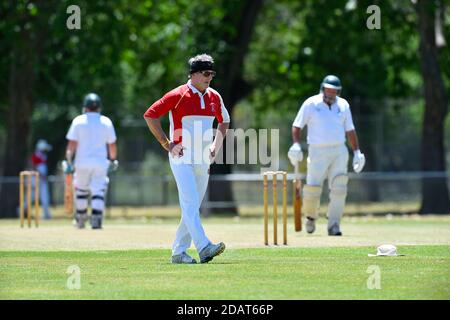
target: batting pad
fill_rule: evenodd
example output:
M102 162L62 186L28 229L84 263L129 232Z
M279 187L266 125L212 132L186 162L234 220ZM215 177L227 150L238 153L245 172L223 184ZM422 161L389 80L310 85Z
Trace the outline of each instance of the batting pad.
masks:
M345 203L347 194L347 190L348 176L346 175L337 175L333 180L331 184L330 197L330 201L328 209L328 226L329 228L335 224L339 224L344 211Z
M76 198L75 203L77 212L82 213L86 212L88 205L89 191L80 189L76 188L78 189L75 189Z
M312 219L317 219L318 215L318 211L320 204L320 198L322 191L322 187L320 186L305 185L303 189L303 211L307 217L314 218Z
M104 211L105 205L104 199L104 195L102 194L96 194L98 195L93 195L91 201L92 209L99 211Z

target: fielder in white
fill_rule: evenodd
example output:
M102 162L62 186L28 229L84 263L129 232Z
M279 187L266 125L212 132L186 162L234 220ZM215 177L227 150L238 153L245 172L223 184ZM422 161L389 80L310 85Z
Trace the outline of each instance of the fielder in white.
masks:
M48 182L48 174L47 157L47 153L52 150L52 146L44 139L39 139L36 145L35 151L32 156L32 161L33 169L39 172L39 194L41 205L43 209L44 219L51 219L50 208L49 210L50 202L50 198ZM33 179L33 185L36 183Z
M328 220L328 234L332 236L341 236L340 223L344 210L347 193L347 185L348 181L347 168L349 155L345 143L347 138L353 150L353 168L356 173L361 172L365 164L365 156L360 152L357 136L353 122L349 104L346 100L340 97L341 85L340 79L333 75L327 75L321 83L320 93L309 98L303 103L294 121L292 131L293 145L289 148L288 157L294 166L304 158L300 143L301 133L304 127L308 127L307 141L309 148L307 163L307 173L306 184L303 189L303 211L306 217L306 231L312 234L315 230L315 222L318 217L323 182L327 177L330 201L327 214Z
M66 137L68 141L66 152L66 162L63 163L63 168L66 174L74 172L75 203L76 211L75 218L77 227L81 229L85 227L85 223L88 219L88 213L89 197L91 201L92 212L90 221L92 229L102 229L102 224L103 214L105 206L105 196L109 180L107 175L109 171L115 171L118 167L115 129L111 120L107 117L100 114L101 110L101 101L99 96L94 93L90 93L84 98L83 109L83 114L78 116L73 120ZM75 155L75 161L71 163Z

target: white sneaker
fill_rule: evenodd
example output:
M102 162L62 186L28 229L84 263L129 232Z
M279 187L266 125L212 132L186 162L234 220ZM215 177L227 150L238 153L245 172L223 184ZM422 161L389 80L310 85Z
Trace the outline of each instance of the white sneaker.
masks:
M315 219L308 217L307 216L306 225L306 231L311 234L312 233L314 232L316 228L315 223Z
M329 228L328 229L328 235L331 236L342 236L342 232L341 232L338 224L336 223L334 224Z
M78 214L78 213L75 215L74 224L78 229L82 229L85 228L85 224L88 219L88 215L86 214Z
M195 264L197 263L195 259L194 259L185 252L182 253L177 255L172 256L172 263L175 264Z
M217 244L211 244L211 243L201 250L199 254L201 263L206 263L210 261L216 256L220 255L225 249L225 244L221 242Z
M91 228L94 229L102 229L102 214L93 214L92 213L90 222L91 224Z

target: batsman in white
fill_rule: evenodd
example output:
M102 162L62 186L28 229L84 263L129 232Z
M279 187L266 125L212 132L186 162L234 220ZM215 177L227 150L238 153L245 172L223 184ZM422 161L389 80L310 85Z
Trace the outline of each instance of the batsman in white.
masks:
M348 181L347 168L349 155L345 143L347 138L353 150L353 168L356 173L361 172L365 164L365 156L360 152L357 136L348 102L340 96L342 87L339 78L333 75L327 75L320 85L320 93L309 98L303 103L293 123L292 132L293 143L288 152L288 157L294 166L304 158L300 143L301 134L304 127L308 127L307 141L309 148L307 163L307 173L306 184L303 189L303 211L306 217L306 231L312 234L315 230L315 222L318 217L323 181L328 178L329 195L330 199L327 215L328 219L328 235L333 236L341 236L340 223L344 210L347 193L347 185Z
M230 118L219 93L208 86L215 75L214 62L211 56L202 54L189 59L189 75L190 81L170 91L148 108L144 115L145 119L150 130L168 154L170 165L177 185L181 210L181 220L177 230L172 250L172 263L196 263L196 260L189 256L186 252L193 242L199 254L201 263L206 263L224 251L225 247L224 243L213 244L206 235L200 219L200 206L206 191L209 178L209 166L214 160L221 146L230 122ZM168 139L161 126L159 118L169 112L170 128L170 140ZM214 141L212 128L214 119L218 122L217 132Z
M109 181L107 174L110 171L115 171L118 167L116 139L116 134L112 121L107 117L100 114L102 105L100 97L96 93L91 93L85 96L83 104L83 113L74 118L66 136L68 143L66 151L66 161L63 162L63 169L65 173L70 173L74 172L75 204L76 210L75 219L77 227L81 229L85 227L85 223L88 219L88 205L90 196L92 209L90 222L92 229L102 229L102 224L103 214L105 207L105 195Z

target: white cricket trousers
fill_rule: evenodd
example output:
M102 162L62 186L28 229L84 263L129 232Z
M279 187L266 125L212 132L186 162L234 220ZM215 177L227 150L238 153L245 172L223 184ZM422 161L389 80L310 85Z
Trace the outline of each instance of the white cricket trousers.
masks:
M40 177L39 182L39 188L41 205L43 210L43 216L46 220L51 218L51 216L49 208L50 202L49 189L48 184L47 177Z
M331 227L335 223L339 224L342 216L345 204L345 197L347 192L346 187L347 181L341 182L340 181L341 187L334 183L336 177L347 176L347 170L349 155L347 148L344 143L339 145L326 147L321 147L309 146L309 150L307 162L307 176L306 180L308 185L321 186L326 178L328 178L328 185L330 192L330 201L327 214L328 220L328 227ZM343 192L342 196L333 196L333 194L339 186Z
M180 254L188 249L193 241L198 253L211 242L207 237L203 228L200 217L200 206L207 188L209 177L209 164L190 164L175 162L169 154L169 161L177 185L179 196L179 201L181 209L181 219L176 234L172 249L172 255L176 255Z
M39 173L39 189L40 195L39 195L43 212L43 216L46 220L51 218L50 209L49 211L50 201L50 196L49 192L48 179L47 177L48 173L48 169L46 164L42 163L38 165L37 164L36 169ZM33 184L35 183L33 179Z
M77 213L86 213L88 206L88 201L89 193L91 196L91 207L98 212L103 212L105 207L104 199L107 189L109 181L107 174L106 160L104 164L99 163L99 164L92 163L92 164L75 164L74 184L76 195L76 207Z

